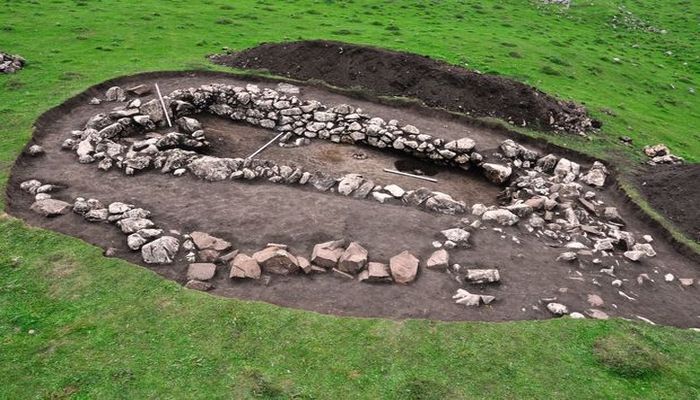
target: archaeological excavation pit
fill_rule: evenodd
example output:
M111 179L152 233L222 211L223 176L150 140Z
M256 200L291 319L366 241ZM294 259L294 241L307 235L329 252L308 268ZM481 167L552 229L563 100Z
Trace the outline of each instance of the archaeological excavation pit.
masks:
M15 165L7 188L8 211L29 223L75 236L187 287L222 296L261 301L330 314L375 317L498 321L548 318L565 314L589 318L621 317L680 326L697 325L696 262L678 253L662 232L651 226L615 187L614 178L605 165L520 138L516 134L425 107L388 105L361 99L320 87L218 73L145 73L116 79L93 87L44 114L37 122L33 139ZM280 133L280 139L251 159L246 158ZM392 174L385 170L396 170L419 177ZM163 96L162 104L155 89L156 82Z

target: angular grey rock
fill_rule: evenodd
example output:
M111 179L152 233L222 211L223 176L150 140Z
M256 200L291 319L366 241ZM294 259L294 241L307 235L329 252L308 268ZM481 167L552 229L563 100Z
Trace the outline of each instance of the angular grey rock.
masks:
M541 170L542 172L549 173L553 171L556 165L558 160L556 156L552 154L549 154L537 160L536 164L537 168Z
M144 262L151 264L168 264L172 263L179 249L179 242L176 238L169 236L164 236L142 246L141 251Z
M111 102L116 102L114 101L122 102L126 100L126 96L124 91L121 87L117 86L113 86L108 89L105 94L105 100Z
M359 174L348 174L343 176L340 181L338 185L338 193L348 196L354 191L360 187L364 180L363 176Z
M105 208L100 208L98 209L92 209L85 213L84 217L87 221L94 222L104 222L108 220L109 214L108 210Z
M133 209L133 205L128 204L120 202L114 202L109 204L108 209L109 213L112 214L121 214Z
M207 281L214 277L216 270L216 265L212 263L192 263L188 265L187 275L187 279L192 280Z
M362 184L351 194L355 198L366 198L367 196L375 186L374 182L370 180L364 180Z
M518 223L519 219L517 215L507 210L504 209L488 210L482 214L482 220L487 221L495 221L501 225L507 226L511 226Z
M34 144L36 145L31 145L27 150L27 154L31 156L38 156L44 154L44 150L42 146L38 145Z
M636 262L640 261L645 254L645 252L643 251L632 250L624 252L624 256L630 260Z
M563 178L570 174L577 176L580 170L580 165L565 158L560 158L554 169L554 174L559 177Z
M261 268L257 261L253 258L243 253L238 253L230 263L230 268L231 266L229 277L232 278L238 278L259 279L261 275Z
M379 202L384 203L389 200L394 198L391 194L383 193L376 191L371 193L373 198Z
M606 176L608 175L608 171L604 165L598 161L595 161L593 165L589 171L582 177L582 181L590 185L598 187L603 187L605 184Z
M46 217L52 217L68 213L71 209L71 204L66 202L54 199L47 199L43 200L39 200L34 202L30 207L31 210Z
M187 167L196 177L210 181L219 181L228 179L231 174L237 169L238 164L235 160L228 158L221 158L209 156L201 156L190 161Z
M318 190L322 191L326 191L333 187L336 182L335 178L320 172L318 172L311 176L309 182Z
M123 233L129 234L134 233L142 229L150 228L156 225L149 219L143 218L125 218L120 220L116 223Z
M408 251L404 251L396 256L391 257L389 264L391 274L395 282L402 284L407 284L415 280L418 270L419 260Z
M31 194L36 194L37 189L42 186L41 182L35 179L30 179L32 180L23 181L20 185L20 189Z
M342 271L347 273L356 274L366 266L368 259L368 251L357 242L352 241L347 247L339 259L337 268Z
M494 183L499 184L505 183L510 177L512 173L511 167L498 164L490 163L483 163L481 166L485 175L487 179Z
M405 194L405 190L400 187L399 186L394 184L391 184L384 187L383 190L390 194L394 197L396 198L400 198Z
M484 296L479 295L477 294L473 294L463 289L458 289L456 294L451 297L456 300L455 303L464 305L469 307L476 306L480 305ZM494 300L493 296L488 296L486 300L490 303Z
M499 282L500 278L499 269L468 269L465 277L467 281L478 284Z
M637 243L632 246L632 250L635 251L640 251L644 252L647 257L655 257L656 253L651 244L647 243Z
M458 245L462 247L469 247L469 243L470 233L464 229L458 228L452 228L441 231L441 234L449 241L453 242Z
M624 225L625 223L618 211L616 207L605 207L603 213L603 217L608 220L614 222Z
M553 314L556 316L560 316L564 315L569 314L569 312L568 308L564 305L559 303L551 302L546 305L547 309Z
M474 149L475 145L475 141L467 137L451 141L445 144L444 147L446 149L458 153L466 153L470 152Z
M127 245L130 249L135 251L140 249L142 246L148 242L149 241L137 233L132 233L134 234L130 234L127 238Z
M193 118L189 117L182 117L176 120L176 124L180 127L180 129L186 133L192 133L202 129L201 123L197 120Z
M440 192L433 192L433 196L429 197L423 204L423 208L433 211L448 215L452 215L464 213L466 210L466 202L455 200L447 194Z
M559 261L572 261L576 259L577 258L577 254L574 252L564 252L559 255L556 260Z
M501 143L500 147L501 151L505 157L510 158L517 158L520 154L520 145L516 143L511 139L507 139Z

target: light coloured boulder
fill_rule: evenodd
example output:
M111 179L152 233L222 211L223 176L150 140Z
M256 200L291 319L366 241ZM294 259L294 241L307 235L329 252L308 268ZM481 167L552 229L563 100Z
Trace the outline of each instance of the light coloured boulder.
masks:
M137 233L132 233L134 234L130 234L127 238L127 245L130 249L135 251L140 249L142 246L148 242L148 240Z
M631 250L629 251L624 252L624 256L630 260L636 262L640 261L645 255L644 251Z
M605 181L608 174L606 167L601 163L599 161L595 161L593 165L589 171L582 177L582 181L590 185L598 187L602 187L605 185Z
M124 91L121 87L117 86L113 86L108 89L105 94L105 100L109 102L122 102L126 100L126 96Z
M31 210L37 213L46 217L52 217L65 214L69 212L72 207L69 203L62 201L54 199L48 198L50 199L39 200L35 201L30 207Z
M348 196L354 191L360 187L364 180L363 176L359 174L347 174L341 179L338 185L338 193Z
M647 243L637 243L632 246L632 250L635 251L642 251L648 257L655 257L656 253L651 244Z
M176 238L169 236L164 236L142 246L141 250L143 261L149 264L168 264L172 263L179 249L179 242Z
M187 280L196 280L205 281L209 280L215 276L216 270L216 265L212 263L191 263L188 268L187 273Z
M201 156L190 161L187 167L196 177L210 181L219 181L228 179L234 171L238 169L238 164L235 160L228 158L223 158L208 156Z
M551 302L546 305L547 309L553 314L556 316L560 316L564 315L569 314L569 312L568 308L564 305L559 303Z
M417 258L407 251L403 251L403 252L391 258L389 264L391 274L395 282L402 284L407 284L415 280L418 270L419 260Z
M465 277L468 282L479 284L500 282L500 275L498 269L468 269Z
M238 278L259 279L261 275L261 268L257 261L253 258L243 253L238 253L230 263L230 278Z
M134 233L142 229L150 228L155 225L150 219L144 218L125 218L120 220L116 223L123 233L128 234Z
M519 217L510 211L504 209L488 210L482 214L482 220L487 221L495 221L501 225L507 226L511 226L519 222Z
M466 137L448 142L444 146L445 149L458 153L466 153L470 152L474 149L475 145L475 141L472 139Z
M469 247L469 243L470 233L464 229L458 228L452 228L441 231L441 234L449 241L453 242L458 245L462 247Z
M483 163L481 166L485 175L487 179L494 183L499 184L505 183L510 177L512 173L512 170L510 166L503 165L491 163Z
M394 184L391 184L384 187L384 191L385 191L390 194L394 197L396 198L400 198L405 194L405 190L400 187L399 186Z

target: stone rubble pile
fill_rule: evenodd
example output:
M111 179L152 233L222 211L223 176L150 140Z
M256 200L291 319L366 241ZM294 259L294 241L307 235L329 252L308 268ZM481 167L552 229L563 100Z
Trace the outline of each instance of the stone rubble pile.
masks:
M18 71L23 68L26 63L25 59L18 55L12 55L4 52L0 52L0 74L10 74Z
M684 159L678 156L672 154L667 146L663 144L658 144L651 146L644 146L644 153L651 159L646 162L650 165L665 164L682 164L684 161Z
M590 257L596 255L611 257L617 251L624 252L624 257L637 262L644 257L653 257L655 254L650 244L639 244L632 233L624 230L625 223L616 208L608 206L596 196L595 190L604 187L608 171L602 163L596 161L588 171L583 172L580 165L565 158L558 158L551 154L541 157L536 154L520 153L521 159L513 150L512 141L505 141L501 147L504 157L513 159L512 165L519 168L499 197L504 205L487 207L478 203L472 207L472 213L481 217L483 221L493 221L501 225L511 226L522 222L527 230L546 241L555 243L566 249L558 258L564 261L572 261L580 257Z

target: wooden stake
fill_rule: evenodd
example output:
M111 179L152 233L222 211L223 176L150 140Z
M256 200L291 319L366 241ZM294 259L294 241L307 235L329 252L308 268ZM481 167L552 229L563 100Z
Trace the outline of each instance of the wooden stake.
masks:
M437 183L436 179L418 175L411 174L399 171L398 170L388 169L385 168L384 171L386 172L404 176L410 177L427 181L435 183Z
M168 124L169 127L172 127L171 120L170 122L169 114L161 94L159 87L157 83L155 83L155 87L162 107L165 114L166 120Z
M280 138L286 132L281 132L271 140L265 144L245 159L250 159L254 157L261 152L270 145Z

